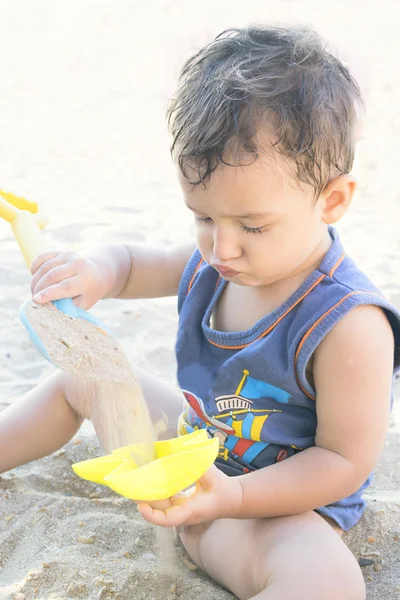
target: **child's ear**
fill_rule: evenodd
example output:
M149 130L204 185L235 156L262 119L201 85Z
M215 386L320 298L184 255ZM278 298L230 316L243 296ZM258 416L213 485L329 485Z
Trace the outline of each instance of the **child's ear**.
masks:
M320 197L322 214L320 215L325 224L333 224L340 220L346 212L350 204L356 188L356 180L351 174L343 174L330 181L322 192Z

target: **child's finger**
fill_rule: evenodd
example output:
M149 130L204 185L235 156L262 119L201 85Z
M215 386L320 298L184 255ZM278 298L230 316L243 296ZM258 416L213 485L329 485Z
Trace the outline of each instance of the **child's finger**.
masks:
M138 510L145 520L152 523L152 524L166 526L166 516L165 512L158 509L153 509L150 505L141 502L137 506Z
M185 523L191 516L191 512L188 506L185 508L181 505L175 505L165 510L153 509L148 504L142 503L138 505L138 510L146 520L156 525L166 527L176 527Z
M32 297L34 301L39 304L44 304L51 301L58 300L64 298L73 298L81 293L76 290L78 289L76 283L78 279L77 277L72 277L54 285L49 286L37 294Z
M87 297L82 295L78 295L73 297L74 304L78 307L86 311L88 311L92 306L94 304L87 301Z
M58 250L54 250L52 251L48 251L41 253L40 254L36 256L31 265L31 272L33 276L39 268L46 262L51 260L62 254L62 251Z
M179 495L176 499L173 497L173 505L166 509L162 510L153 509L147 504L148 509L144 508L144 514L140 505L138 506L139 510L147 520L157 525L169 527L177 527L185 524L187 525L200 523L208 520L204 513L204 499L201 495L183 498Z
M50 271L54 268L61 265L69 263L71 261L66 260L60 253L52 258L44 261L36 270L33 275L31 282L31 290L33 291L34 288L40 280L43 277Z
M31 289L33 296L39 293L48 287L53 286L76 275L74 267L71 263L54 265L54 261L51 261L53 264L52 268L46 272L43 272L40 268L31 282Z
M196 492L195 488L189 488L191 489L184 491L186 492L180 492L176 494L170 499L173 506L180 505L186 502L187 502L191 495Z

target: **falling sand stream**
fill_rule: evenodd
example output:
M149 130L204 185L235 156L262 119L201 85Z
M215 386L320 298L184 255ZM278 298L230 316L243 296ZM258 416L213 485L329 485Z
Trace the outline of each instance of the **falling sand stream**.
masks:
M141 389L133 373L130 363L116 340L101 328L81 318L73 318L59 311L53 304L39 305L32 302L26 309L26 315L46 349L54 364L61 369L70 373L74 379L73 384L79 392L83 415L89 414L99 438L107 453L123 446L139 443L145 445L145 458L141 458L142 465L155 459L154 444L157 436ZM161 567L168 573L173 574L173 531L157 527L157 540L160 551ZM139 457L133 456L136 462Z

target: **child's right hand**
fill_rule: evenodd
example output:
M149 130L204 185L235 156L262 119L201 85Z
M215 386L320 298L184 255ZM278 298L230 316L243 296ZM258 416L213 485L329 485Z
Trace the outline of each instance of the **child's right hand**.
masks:
M67 251L48 251L38 255L34 260L31 267L32 276L31 289L34 301L41 304L64 298L73 298L75 304L86 311L108 293L112 287L112 276L99 255L92 255Z

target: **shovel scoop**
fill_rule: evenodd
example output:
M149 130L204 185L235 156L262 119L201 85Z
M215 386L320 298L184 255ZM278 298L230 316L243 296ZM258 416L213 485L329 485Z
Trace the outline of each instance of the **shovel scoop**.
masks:
M47 218L41 213L37 204L4 191L0 190L0 217L9 222L22 254L29 269L35 257L46 249L44 240L41 231L47 224ZM70 317L83 319L98 327L108 335L107 329L101 322L88 312L76 307L72 299L61 299L53 302L57 309ZM32 300L28 300L20 307L20 319L27 330L31 340L40 353L51 363L55 364L32 323L27 315L27 307L32 304Z

